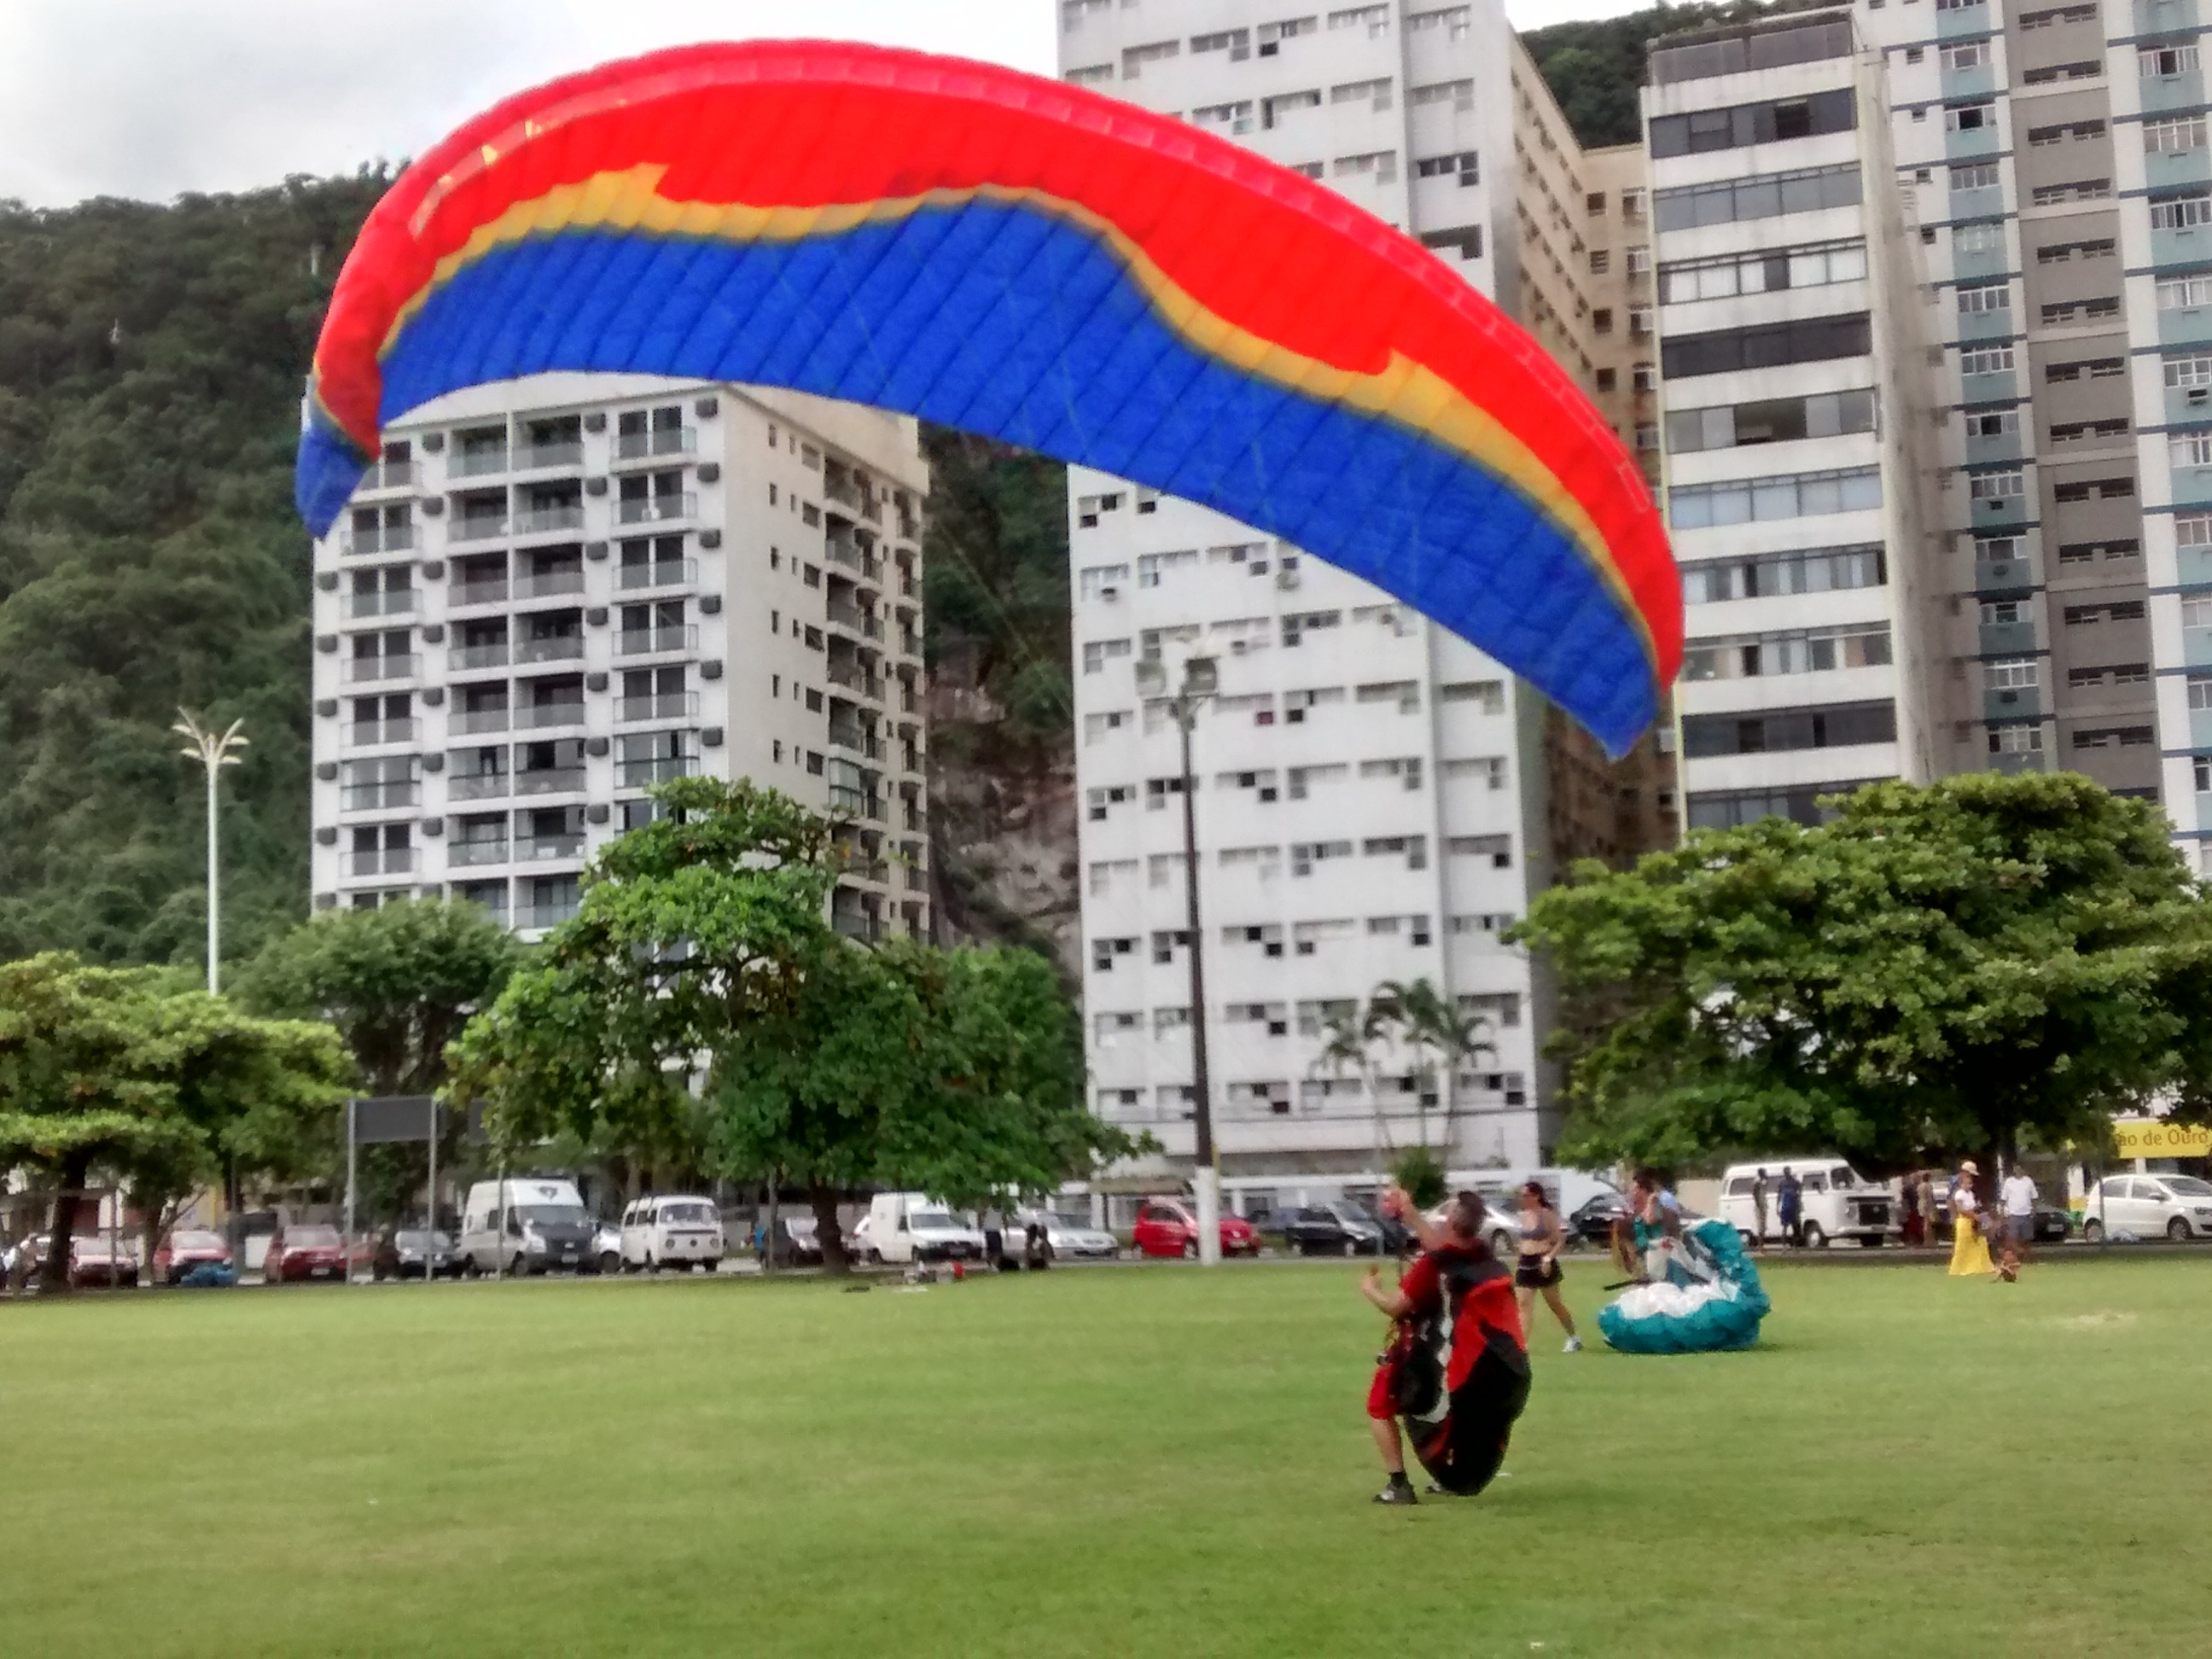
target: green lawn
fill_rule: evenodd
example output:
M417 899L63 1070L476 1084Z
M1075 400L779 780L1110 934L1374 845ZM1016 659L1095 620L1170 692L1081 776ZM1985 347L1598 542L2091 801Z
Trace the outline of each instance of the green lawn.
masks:
M1083 1271L860 1295L813 1283L597 1282L188 1293L0 1306L1 1649L9 1655L883 1654L1628 1655L2201 1653L2212 1649L2212 1544L2203 1513L2212 1260L2072 1262L2030 1273L2018 1287L1948 1280L1938 1267L1775 1269L1766 1345L1748 1354L1662 1359L1559 1353L1556 1331L1540 1326L1534 1390L1503 1478L1483 1498L1382 1511L1360 1405L1378 1332L1346 1265ZM1575 1266L1570 1299L1594 1313L1603 1268Z

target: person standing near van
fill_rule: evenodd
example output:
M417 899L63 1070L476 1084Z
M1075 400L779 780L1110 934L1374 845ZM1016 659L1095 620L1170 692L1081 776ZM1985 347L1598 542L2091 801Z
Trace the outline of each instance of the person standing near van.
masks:
M1752 1187L1752 1195L1755 1215L1754 1248L1762 1248L1766 1237L1769 1188L1767 1171L1762 1167L1757 1170Z
M1794 1169L1785 1166L1778 1193L1778 1217L1784 1234L1793 1247L1802 1246L1802 1184Z
M2033 1239L2035 1208L2039 1192L2035 1183L2016 1161L2001 1186L2000 1197L2004 1219L2003 1259L2000 1274L2008 1282L2016 1279L2018 1268L2029 1252Z
M1557 1255L1564 1242L1564 1225L1557 1211L1552 1207L1542 1182L1531 1179L1521 1188L1519 1238L1515 1278L1523 1334L1533 1333L1534 1305L1540 1292L1565 1333L1565 1353L1577 1352L1582 1347L1572 1317L1562 1297L1563 1273Z

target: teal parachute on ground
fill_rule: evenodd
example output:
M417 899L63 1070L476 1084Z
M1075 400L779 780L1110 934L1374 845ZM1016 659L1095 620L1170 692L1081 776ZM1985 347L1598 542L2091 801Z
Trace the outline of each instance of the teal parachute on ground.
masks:
M1771 1306L1738 1231L1724 1221L1708 1219L1686 1225L1679 1239L1648 1252L1651 1281L1631 1287L1600 1312L1599 1325L1605 1341L1613 1349L1630 1353L1667 1354L1745 1349L1756 1345L1762 1319Z

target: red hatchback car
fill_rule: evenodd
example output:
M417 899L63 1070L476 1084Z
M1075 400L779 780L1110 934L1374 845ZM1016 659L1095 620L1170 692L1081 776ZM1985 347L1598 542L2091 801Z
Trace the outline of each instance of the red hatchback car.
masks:
M1133 1241L1140 1254L1147 1257L1198 1256L1200 1236L1197 1218L1180 1199L1154 1196L1143 1201L1133 1231ZM1243 1218L1225 1212L1218 1218L1220 1247L1223 1255L1257 1255L1258 1238L1249 1224Z
M177 1229L158 1246L153 1261L156 1281L172 1285L179 1282L196 1267L204 1264L228 1267L232 1254L222 1236L210 1231L196 1229Z
M337 1229L325 1225L302 1224L279 1232L271 1237L264 1265L264 1283L271 1284L317 1279L343 1279L347 1274L346 1257Z

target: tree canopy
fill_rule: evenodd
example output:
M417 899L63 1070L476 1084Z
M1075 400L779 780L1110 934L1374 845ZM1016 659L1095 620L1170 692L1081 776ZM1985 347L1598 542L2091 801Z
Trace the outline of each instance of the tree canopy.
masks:
M122 1176L143 1214L157 1218L173 1200L216 1177L230 1160L253 1169L286 1169L312 1121L342 1098L348 1067L335 1032L324 1024L248 1018L217 995L175 989L161 970L94 968L63 952L0 964L0 1170L25 1169L58 1188L45 1283L52 1290L64 1285L78 1195L96 1168Z
M2117 797L2078 775L1975 775L1928 786L1875 784L1839 803L1833 821L1811 829L1771 817L1738 830L1701 832L1619 874L1588 861L1536 901L1514 936L1546 953L1559 978L1570 1119L1560 1155L1574 1162L1680 1163L1723 1150L1847 1152L1881 1168L1929 1152L2008 1146L2024 1133L2051 1145L2099 1141L2108 1117L2170 1097L2192 1115L2212 1106L2212 910L2172 848L2156 805Z
M445 1051L472 1013L492 1002L527 952L517 938L480 906L461 901L403 900L371 908L329 911L271 939L236 981L242 1000L264 1014L325 1019L336 1027L354 1057L365 1092L381 1096L432 1093L445 1079Z
M694 777L659 787L669 815L611 842L587 872L580 908L453 1048L453 1097L485 1100L495 1133L514 1144L558 1133L628 1146L695 1138L725 1176L802 1184L811 1191L827 1256L839 1263L835 1202L861 1186L918 1187L957 1202L1011 1188L1036 1191L1132 1146L1085 1109L1080 1028L1049 964L1025 951L937 949L899 939L870 950L837 933L824 915L842 863L836 824L770 789Z

